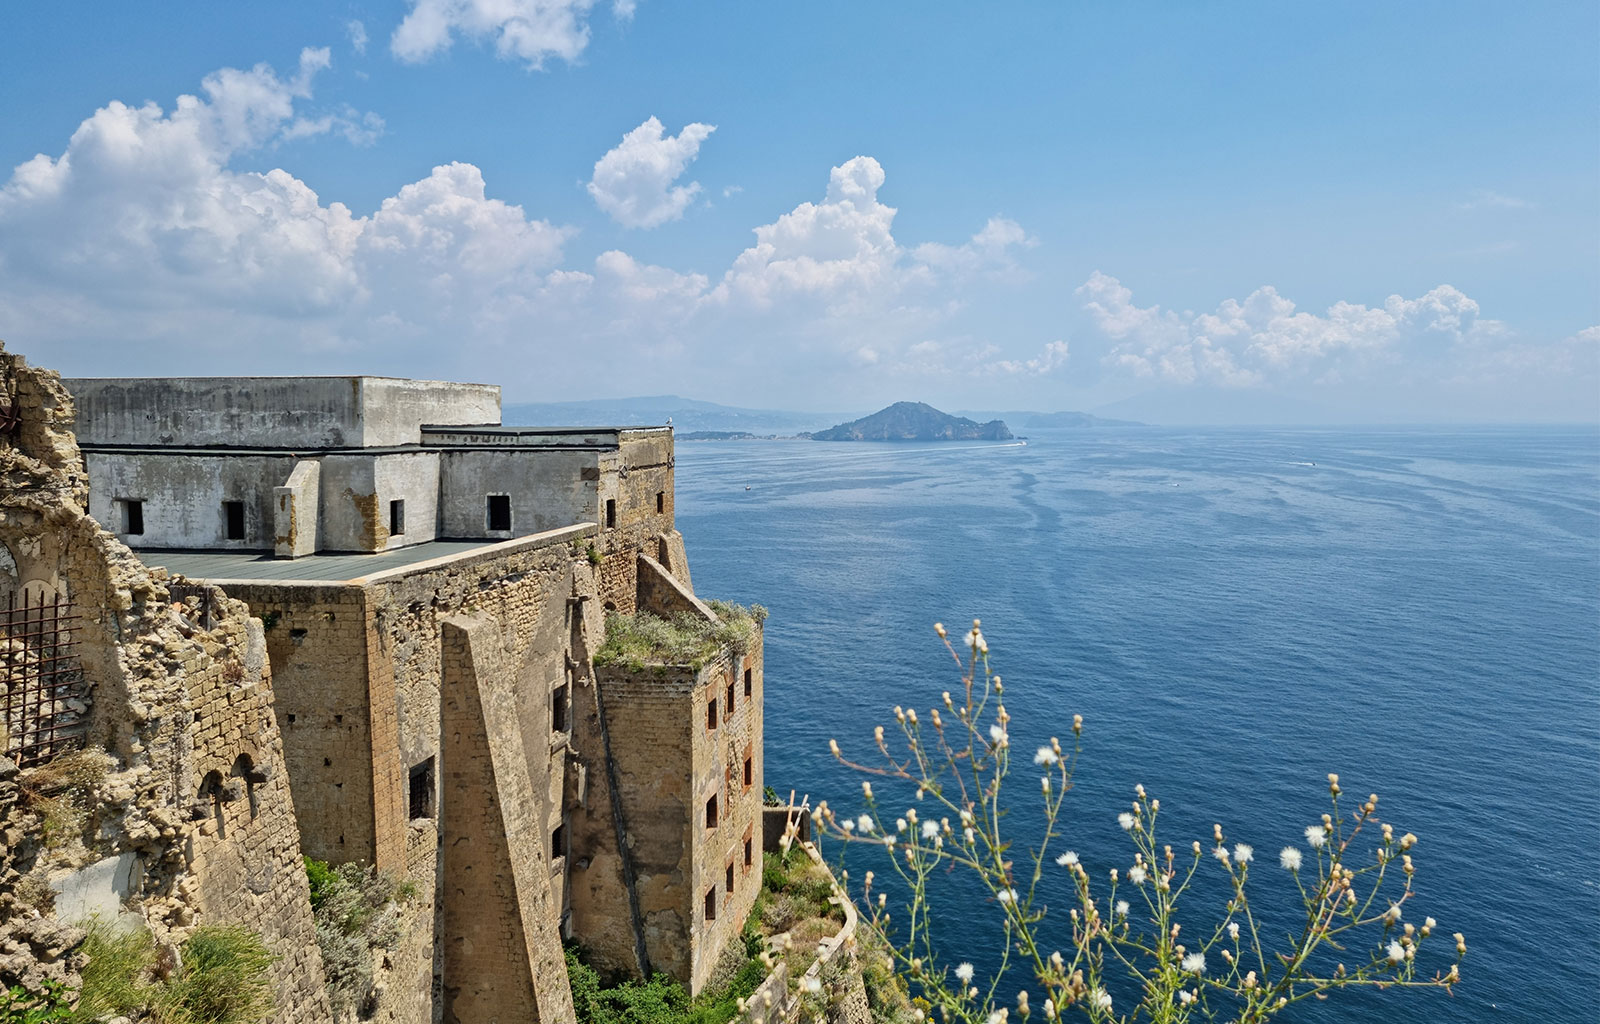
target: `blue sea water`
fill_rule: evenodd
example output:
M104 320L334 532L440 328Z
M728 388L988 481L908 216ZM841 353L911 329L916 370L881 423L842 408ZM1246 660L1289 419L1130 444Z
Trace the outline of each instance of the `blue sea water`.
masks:
M1439 992L1349 993L1290 1012L1287 1020L1596 1021L1600 1002L1600 432L1579 429L1189 430L1036 431L1025 446L829 444L804 441L680 444L676 504L700 594L767 605L766 775L770 785L859 809L859 781L827 754L830 737L865 757L894 704L931 709L957 678L930 626L941 619L956 633L980 616L1013 713L1012 744L1025 752L1085 715L1084 758L1068 801L1067 839L1098 877L1132 858L1114 820L1140 782L1162 800L1165 837L1181 850L1222 822L1231 838L1257 848L1259 898L1291 899L1275 854L1327 809L1326 772L1339 772L1347 796L1378 792L1382 818L1421 837L1412 919L1438 918L1440 965L1453 931L1467 933L1466 981L1452 997ZM948 956L993 965L997 938L981 912L941 921L940 942ZM1024 805L1038 789L1030 763L1013 784ZM1194 911L1192 929L1211 922L1221 896Z

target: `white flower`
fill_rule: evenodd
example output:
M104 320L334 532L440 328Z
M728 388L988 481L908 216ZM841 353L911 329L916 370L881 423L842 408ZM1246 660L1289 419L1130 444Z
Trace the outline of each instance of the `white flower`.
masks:
M1304 834L1309 844L1315 849L1319 849L1326 843L1326 833L1324 827L1317 824L1307 827Z
M1018 897L1015 888L1007 888L997 893L997 898L1002 904L1014 903Z
M1213 850L1213 854L1221 863L1226 864L1230 863L1230 858L1227 849L1219 844Z
M1109 1012L1112 1007L1112 999L1109 993L1102 989L1096 988L1091 991L1089 995L1090 1004L1093 1008Z
M1080 862L1078 856L1074 851L1068 851L1063 853L1056 858L1056 863L1060 866L1066 867L1076 865Z
M1382 917L1387 923L1392 924L1399 922L1402 916L1399 904L1392 904Z
M1302 863L1302 853L1295 847L1284 847L1280 853L1280 863L1283 868L1292 871L1298 871Z
M1206 966L1204 954L1200 952L1194 952L1184 956L1181 962L1182 971L1199 974L1205 972Z
M1228 932L1231 939L1237 941L1240 931L1240 925L1236 922L1230 922L1228 926Z
M1391 941L1387 948L1387 956L1390 962L1398 964L1405 959L1405 948L1397 941Z
M1187 1005L1194 1000L1194 995L1189 991L1184 989L1180 989L1177 994L1180 1004Z
M1007 1008L1000 1008L991 1012L986 1019L985 1024L1003 1024L1007 1021L1009 1012Z
M893 847L896 842L896 836L892 835L885 835L883 839L883 844L887 847Z
M808 993L816 993L821 991L822 985L819 977L812 975L807 975L802 981L802 986Z
M1008 737L1004 728L998 724L990 725L989 733L992 743L996 747L1005 747L1008 743Z
M1128 870L1128 879L1135 884L1143 884L1146 879L1146 870L1141 866L1135 865Z
M1118 917L1125 917L1128 915L1130 908L1128 901L1124 900L1118 900L1115 905L1115 912Z
M967 844L971 844L975 842L975 831L969 827L964 829L964 839Z
M1135 817L1129 812L1122 812L1118 817L1118 822L1121 828L1125 831L1131 831L1135 823Z
M863 814L857 819L857 828L861 833L866 834L871 833L874 829L874 823L870 816Z
M1240 843L1235 846L1233 854L1234 858L1237 863L1242 864L1249 862L1253 856L1253 848L1247 844Z
M1431 916L1426 918L1423 926L1431 931L1438 926L1436 922Z
M898 818L896 821L896 828L897 832L902 832L906 831L907 827L906 819L902 818Z
M955 975L964 985L970 983L974 975L974 966L969 962L961 962L955 969Z
M1043 794L1048 796L1051 791L1051 782L1049 776L1041 776L1041 785Z
M1040 746L1037 750L1034 760L1035 765L1053 765L1059 762L1059 757L1051 746Z
M936 838L939 832L939 826L935 821L927 820L922 823L921 832L924 839L930 840Z

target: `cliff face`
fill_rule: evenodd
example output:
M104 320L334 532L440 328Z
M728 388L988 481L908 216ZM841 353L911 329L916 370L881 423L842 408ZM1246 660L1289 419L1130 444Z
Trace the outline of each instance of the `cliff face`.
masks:
M967 418L951 416L924 403L912 402L899 402L869 416L842 424L812 435L813 440L830 441L885 441L1009 440L1014 437L1003 421L996 420L981 424Z

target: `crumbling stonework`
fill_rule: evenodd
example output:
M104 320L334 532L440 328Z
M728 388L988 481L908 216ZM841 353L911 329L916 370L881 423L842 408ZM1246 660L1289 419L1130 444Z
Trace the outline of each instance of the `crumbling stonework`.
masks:
M82 751L15 772L0 772L0 951L0 984L31 979L20 962L31 956L43 972L72 982L78 966L67 951L82 933L71 929L88 908L149 928L160 948L171 949L201 922L239 923L259 933L276 959L271 969L278 1022L319 1021L328 1018L295 819L272 704L271 677L262 633L242 603L205 591L193 603L175 604L164 575L152 572L86 514L87 477L70 429L74 408L55 374L35 369L0 348L0 385L16 426L0 442L0 542L15 570L0 582L31 599L68 600L77 611L76 652L88 691Z

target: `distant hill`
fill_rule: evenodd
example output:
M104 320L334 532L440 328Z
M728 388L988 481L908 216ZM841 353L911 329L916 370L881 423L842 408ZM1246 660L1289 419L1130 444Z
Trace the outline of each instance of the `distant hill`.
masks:
M783 434L790 435L822 428L835 421L838 414L741 408L667 395L626 398L540 403L507 403L502 409L502 422L509 426L615 426L660 425L670 420L679 432L727 431L765 435Z
M1013 435L1004 422L998 419L982 424L968 418L951 416L924 403L912 402L898 402L876 413L813 434L811 439L825 441L924 441L947 440L1011 440Z

